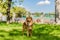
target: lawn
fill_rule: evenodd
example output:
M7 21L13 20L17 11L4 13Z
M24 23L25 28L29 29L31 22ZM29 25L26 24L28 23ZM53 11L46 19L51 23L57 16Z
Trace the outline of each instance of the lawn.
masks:
M52 24L34 24L33 26L33 30L32 37L27 37L26 35L26 31L24 37L22 34L22 23L19 24L17 23L8 24L8 25L5 23L0 23L0 40L60 40L60 25Z

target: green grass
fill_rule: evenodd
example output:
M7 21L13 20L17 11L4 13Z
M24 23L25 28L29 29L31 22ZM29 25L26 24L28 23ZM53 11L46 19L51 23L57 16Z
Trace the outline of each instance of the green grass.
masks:
M22 24L20 23L21 24L16 23L8 24L8 25L5 23L0 23L0 40L60 40L60 25L52 24L34 24L33 29L32 37L27 37L25 32L25 34L23 37L22 33Z

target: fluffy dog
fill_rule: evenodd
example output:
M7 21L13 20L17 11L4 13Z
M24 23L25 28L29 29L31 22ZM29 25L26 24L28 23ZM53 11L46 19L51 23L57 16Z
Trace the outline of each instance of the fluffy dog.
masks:
M23 24L23 36L24 34L25 29L27 32L27 36L32 36L32 32L33 22L32 17L27 17L25 22Z

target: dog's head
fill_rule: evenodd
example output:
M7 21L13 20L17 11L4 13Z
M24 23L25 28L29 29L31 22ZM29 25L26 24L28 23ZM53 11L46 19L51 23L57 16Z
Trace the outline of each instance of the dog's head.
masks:
M32 21L32 17L27 17L26 20L27 22L31 22Z

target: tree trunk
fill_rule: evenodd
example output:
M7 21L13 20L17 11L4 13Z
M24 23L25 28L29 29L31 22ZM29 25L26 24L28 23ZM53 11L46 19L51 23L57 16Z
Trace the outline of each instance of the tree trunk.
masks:
M57 6L56 1L58 0L55 0L55 23L57 23Z
M7 24L11 23L10 22L10 12L11 4L12 0L8 0L7 3L8 6L7 11Z

